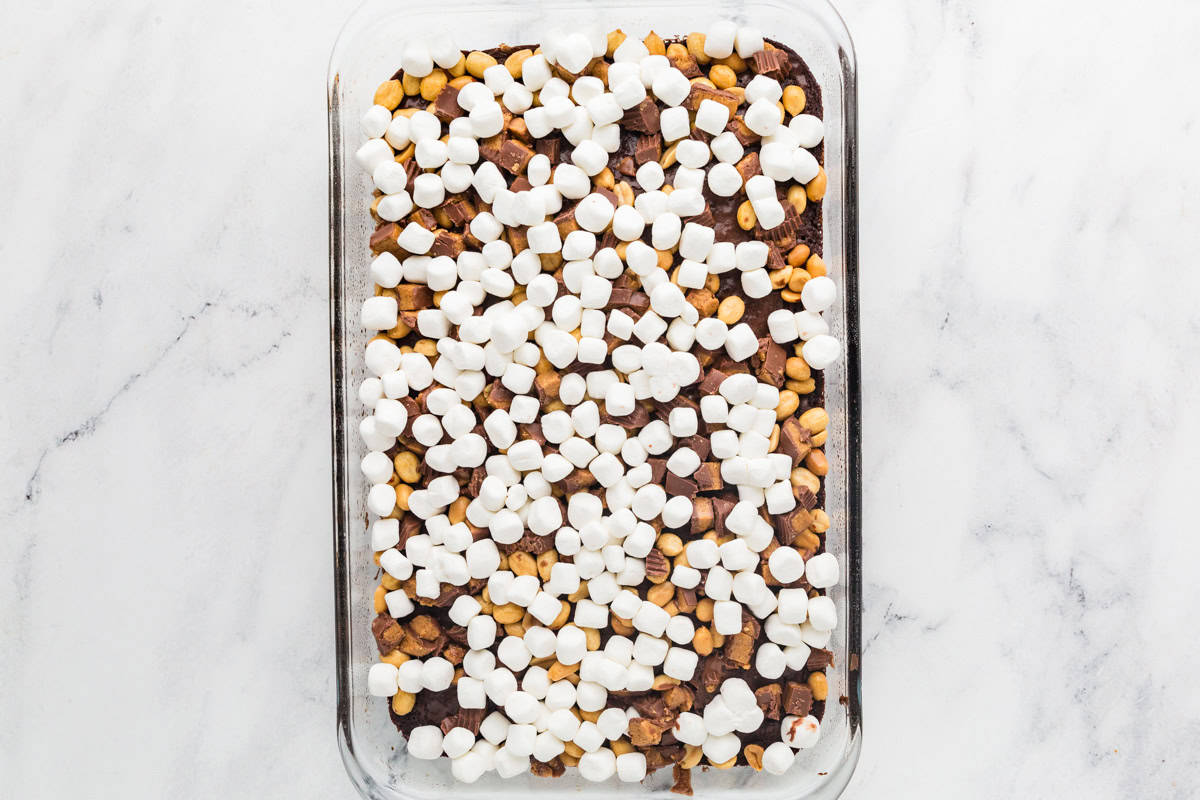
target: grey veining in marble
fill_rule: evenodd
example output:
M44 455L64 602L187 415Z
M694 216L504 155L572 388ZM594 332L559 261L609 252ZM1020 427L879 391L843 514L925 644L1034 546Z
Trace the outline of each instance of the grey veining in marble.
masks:
M860 72L865 505L865 753L847 798L1191 798L1200 779L1200 693L1196 693L1200 454L1200 150L1197 146L1200 5L1182 0L1129 3L845 0L840 4L858 44ZM324 70L332 38L352 3L69 3L6 7L0 27L0 343L0 443L0 564L0 787L19 798L351 797L334 738L328 415Z

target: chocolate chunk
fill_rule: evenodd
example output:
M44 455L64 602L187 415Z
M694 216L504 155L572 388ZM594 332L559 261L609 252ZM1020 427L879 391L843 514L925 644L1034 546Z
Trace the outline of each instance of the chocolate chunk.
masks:
M650 458L646 460L652 470L651 479L651 483L658 484L662 483L666 474L666 459L656 458Z
M560 154L562 139L556 135L552 135L537 140L534 146L535 152L538 154L546 155L552 164L557 164L560 160Z
M687 589L680 587L676 587L675 602L680 612L685 614L695 610L698 604L698 597L695 589Z
M527 552L536 555L546 552L554 547L554 535L540 536L527 530L522 537L516 543L498 545L499 549L506 554L518 551Z
M817 498L806 486L799 486L794 488L793 492L800 507L807 511L810 511L817 506Z
M735 505L733 501L724 497L713 498L713 503L715 519L715 527L719 535L727 535L728 532L725 527L725 520Z
M403 228L396 223L392 222L379 226L372 234L369 241L369 245L373 254L379 254L383 252L390 252L401 256L405 252L396 242Z
M738 633L726 637L724 648L725 656L732 662L744 668L748 667L754 644L754 638L744 633Z
M559 392L561 384L561 376L558 372L550 371L549 372L541 373L536 376L534 382L534 387L542 406L545 406L559 397Z
M693 306L700 314L701 317L713 316L719 306L719 302L714 294L707 289L692 289L687 293L686 298L689 304Z
M802 508L798 508L785 515L774 517L774 523L777 537L782 545L791 545L799 534L808 529L812 523L812 516L808 511Z
M706 203L704 210L698 215L693 216L688 221L708 227L715 227L715 218L710 205Z
M421 208L410 213L410 220L430 231L436 231L438 228L437 220L432 211L428 209Z
M786 53L777 49L764 49L754 54L750 60L750 67L757 74L763 75L780 80L784 78L788 63L788 57Z
M398 308L408 310L419 310L428 308L432 305L433 299L432 291L425 285L418 284L400 283L393 290L397 300Z
M703 492L718 491L723 488L723 482L720 475L720 464L716 462L705 462L700 465L694 476L698 490Z
M649 308L649 296L643 292L631 289L614 287L611 292L609 302L610 308L629 309L641 313Z
M700 390L701 396L715 394L717 393L720 386L728 376L724 373L716 369L710 369L705 375L700 385Z
M762 174L760 159L758 152L751 152L737 162L736 167L744 182L755 176Z
M783 707L789 715L794 715L802 717L806 716L810 711L813 699L811 690L806 684L788 681L783 693Z
M793 469L798 465L806 457L811 449L811 433L799 423L798 418L790 417L781 424L778 451L791 457Z
M758 380L781 388L785 382L785 370L787 355L783 347L772 340L768 339L761 365L757 371Z
M617 171L621 174L628 177L634 177L636 174L636 165L633 158L630 156L626 156L619 159L617 163Z
M638 166L651 162L658 161L662 154L662 139L661 135L657 133L640 136L638 138L634 154L634 160Z
M774 720L781 720L782 696L782 690L779 684L775 683L760 687L754 691L757 703L766 718Z
M647 97L641 101L638 105L626 110L620 124L622 128L644 134L657 134L660 129L660 110L654 99Z
M820 671L825 669L833 663L833 651L826 649L813 649L806 663L806 668L811 671Z
M486 391L486 396L487 404L493 408L507 410L511 407L511 403L515 395L497 379L490 384Z
M525 174L519 174L512 182L509 187L510 191L515 193L523 191L528 191L532 189L532 185Z
M475 211L472 205L465 198L455 196L449 199L443 204L442 209L452 224L456 227L464 227L475 217Z
M564 206L563 210L554 218L554 223L558 227L560 238L565 240L568 234L580 229L575 219L575 210L577 203L572 203L568 206Z
M709 457L711 450L711 442L708 437L698 434L679 440L679 446L686 446L693 450L702 461Z
M447 84L439 93L433 105L432 113L445 124L467 113L457 102L459 89Z
M715 518L712 499L707 497L696 497L693 502L693 511L690 530L692 534L702 534L713 528Z
M372 632L377 644L377 648L382 656L396 649L404 638L404 629L389 614L384 613L377 616L372 622Z
M530 772L533 776L544 778L557 778L565 774L565 766L560 758L556 757L549 762L541 762L531 758Z
M513 139L507 139L501 144L497 166L514 175L523 174L529 162L535 152L526 145Z
M502 132L487 138L480 141L478 146L479 156L494 163L497 167L501 167L501 154L506 138Z
M731 116L736 113L740 104L737 96L730 92L712 87L702 83L692 83L690 92L684 102L684 106L693 112L699 109L700 104L706 99L712 100L723 105L728 109Z
M665 487L668 494L674 496L685 496L689 498L694 498L699 490L697 483L687 478L679 476L672 472L666 474Z
M455 259L465 248L463 235L445 230L438 230L429 252L429 256L448 256Z

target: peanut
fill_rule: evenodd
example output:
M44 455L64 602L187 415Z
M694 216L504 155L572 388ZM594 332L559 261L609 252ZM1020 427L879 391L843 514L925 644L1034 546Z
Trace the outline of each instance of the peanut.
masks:
M818 254L813 254L806 263L806 270L814 277L823 276L827 274L827 268L822 258Z
M551 549L541 554L537 557L537 573L544 582L550 579L551 570L553 566L558 560L558 554L556 550Z
M644 38L643 43L646 47L650 55L661 55L665 56L666 50L663 39L656 32L652 31Z
M745 311L745 305L743 300L739 297L735 295L730 295L721 301L718 307L716 316L721 321L729 325L733 325L741 319Z
M757 771L762 771L762 761L764 750L761 745L753 744L745 746L743 753L748 765Z
M785 111L790 115L794 116L802 113L806 105L806 96L804 90L800 87L796 85L789 85L783 89L782 100Z
M519 79L522 77L524 61L533 55L532 49L521 49L512 53L506 58L504 63L507 70L514 79Z
M404 94L403 86L401 80L389 80L382 83L377 89L374 95L374 104L381 105L393 112L400 104L403 98Z
M388 590L382 585L374 589L373 598L373 607L376 614L384 613L387 609L385 598Z
M824 533L829 529L831 522L827 513L822 509L817 509L812 512L813 521L811 526L813 531L817 533Z
M823 701L827 699L828 695L828 684L826 676L823 672L815 672L810 674L807 680L807 684L812 692L813 699L819 701Z
M675 586L669 582L665 582L651 586L646 595L646 599L658 606L663 607L673 599L675 592Z
M776 411L777 419L781 421L786 419L796 412L799 405L799 397L797 393L786 389L780 393L780 401Z
M737 84L737 77L733 69L723 64L717 64L710 69L709 74L709 78L718 89L727 89Z
M705 34L697 32L692 32L686 38L686 46L688 51L697 62L702 65L709 63L710 59L704 52L704 48L706 39Z
M815 475L822 477L828 475L828 461L822 450L818 449L813 449L809 453L805 460L805 466Z
M707 627L700 627L695 630L692 642L693 648L699 655L704 656L710 654L713 649L713 644L712 635Z
M493 609L493 616L498 623L505 625L514 623L520 621L524 615L524 609L517 605L512 603L507 603Z
M399 484L395 487L396 499L396 508L403 511L410 511L409 499L414 490L411 485L405 484Z
M533 576L538 574L537 564L531 554L523 551L515 551L509 554L509 569L517 575Z
M803 214L807 206L808 196L804 187L798 184L794 184L787 189L786 198L788 202L793 208L797 215Z
M683 759L679 762L679 766L684 769L689 769L698 766L703 756L702 748L697 745L685 745L685 753Z
M746 200L739 205L736 214L736 219L740 228L747 231L752 230L757 222L757 218L753 208L749 200Z
M827 175L824 169L820 167L818 175L809 182L806 187L806 192L808 199L814 202L818 202L822 200L826 192L827 186Z
M411 693L400 690L393 697L391 703L392 711L399 716L403 716L409 713L413 710L415 703L415 695Z
M440 69L436 69L420 80L419 89L421 97L425 100L431 102L435 100L448 83L448 78L445 72Z
M829 422L829 416L825 409L821 407L815 407L809 409L802 414L799 419L800 424L814 434L824 431L827 427Z
M678 535L671 533L663 533L657 539L656 544L659 550L667 557L673 557L679 555L683 549L683 545L682 541Z
M787 359L785 363L785 374L790 378L796 380L807 380L810 376L810 368L801 356L794 356Z
M467 72L476 78L482 79L484 71L488 68L497 64L497 62L495 58L481 51L473 51L466 56L466 68Z
M607 34L606 57L612 59L616 49L624 42L627 37L625 33L619 28Z
M820 479L805 467L797 467L792 472L790 478L793 487L800 486L804 486L815 495L820 489Z
M409 451L402 451L395 456L393 460L395 471L400 480L408 484L412 484L420 480L419 462L416 455Z
M420 90L420 79L412 74L404 73L401 78L401 84L405 95L412 96L418 95Z

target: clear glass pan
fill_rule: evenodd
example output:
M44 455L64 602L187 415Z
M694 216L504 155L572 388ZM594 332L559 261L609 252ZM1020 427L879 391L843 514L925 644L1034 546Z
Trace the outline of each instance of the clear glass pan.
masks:
M843 564L844 582L831 592L841 621L830 644L836 659L828 671L830 691L818 747L801 752L795 766L783 777L745 769L692 771L696 797L748 800L828 799L837 797L848 783L861 749L860 648L860 433L857 312L856 98L853 46L843 22L826 0L748 0L738 3L671 0L447 3L428 0L366 0L350 18L334 46L328 77L330 200L330 280L334 525L339 745L349 774L363 798L430 800L450 794L457 798L514 798L519 796L670 797L671 770L661 770L641 784L585 782L573 768L557 781L526 776L502 781L493 772L471 786L453 781L446 762L409 759L403 738L390 721L385 703L367 694L364 676L377 655L370 628L377 571L366 533L366 488L358 463L365 451L357 432L362 409L355 392L365 373L361 353L368 336L358 325L358 308L369 292L370 180L351 159L361 140L357 119L371 103L375 87L398 69L401 42L436 31L451 31L460 46L474 48L536 41L543 30L595 24L669 36L705 29L716 18L730 18L760 27L768 37L792 47L805 59L822 88L826 136L825 157L829 188L823 205L825 239L822 254L842 292L841 305L828 314L833 332L847 345L845 358L825 372L826 407L832 420L826 450L831 467L826 486L826 509L832 521L825 545Z

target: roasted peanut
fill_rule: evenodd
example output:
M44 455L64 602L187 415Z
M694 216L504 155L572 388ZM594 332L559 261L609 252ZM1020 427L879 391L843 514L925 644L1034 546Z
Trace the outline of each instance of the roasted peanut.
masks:
M807 380L810 376L810 368L801 356L794 356L787 359L785 363L785 374L790 378L796 380Z
M509 554L509 569L517 575L524 575L533 576L538 574L537 565L532 555L523 551L515 551Z
M385 587L381 585L374 590L373 597L373 607L376 614L383 614L387 609L385 597L388 591Z
M829 422L829 416L825 409L821 407L815 407L809 409L802 414L799 419L800 424L814 434L824 431L827 427Z
M721 64L717 64L712 67L709 72L709 78L718 89L727 89L737 84L737 77L733 69L728 66Z
M391 664L397 667L406 662L412 657L398 650L394 650L380 657L380 662Z
M413 453L409 451L402 451L395 456L393 460L396 475L405 483L411 484L416 482L420 479L419 462L417 456Z
M551 571L553 566L558 560L558 552L552 549L540 554L537 558L537 573L544 582L550 579Z
M813 531L817 533L825 533L829 528L831 523L828 514L822 509L817 509L812 512L813 521L811 526Z
M801 114L806 106L806 96L804 90L800 87L796 85L789 85L783 89L782 98L782 102L785 110L788 114L793 116Z
M808 198L805 187L798 184L794 184L788 188L786 195L786 199L793 208L797 215L803 214L806 209Z
M818 449L813 449L809 453L805 460L805 466L815 475L822 477L828 474L828 462L822 450Z
M420 80L419 90L422 98L428 101L434 101L446 86L448 82L448 78L445 72L440 69L436 69Z
M517 605L512 603L507 603L493 609L493 616L498 623L505 625L520 621L524 615L524 609Z
M646 599L658 606L663 607L673 599L675 592L675 586L668 582L652 585L646 594Z
M467 72L476 78L482 79L484 71L488 68L497 64L496 59L486 53L479 51L473 51L466 56L466 68Z
M824 169L820 168L818 175L809 182L806 187L807 198L814 202L818 202L822 200L825 194L827 187L827 175Z
M762 761L764 750L762 746L757 744L750 744L745 747L743 751L747 764L757 771L762 771Z
M780 401L776 411L777 419L782 421L793 415L798 408L799 404L799 397L797 393L786 389L780 393Z
M825 263L819 255L813 253L806 263L806 269L812 277L823 276L827 274L827 268Z
M807 680L807 684L811 691L813 699L819 701L823 701L827 699L828 695L828 684L826 676L823 672L815 672L810 674Z
M693 649L701 656L709 655L713 649L713 644L712 635L707 627L700 627L695 630L692 642Z
M451 524L457 524L465 521L466 517L466 509L471 500L465 496L461 496L453 502L452 502L447 511L448 518Z
M745 305L743 300L739 297L735 295L730 295L721 301L718 307L716 317L721 321L728 325L732 325L738 322L744 314L745 310Z
M617 29L607 34L606 53L606 57L612 59L615 51L625 40L627 36L621 29Z
M400 104L405 94L401 80L389 80L380 84L374 95L374 103L385 107L390 111L394 111Z
M807 261L810 256L811 251L807 244L798 244L788 252L787 262L790 266L797 267L803 266Z
M656 33L652 31L644 38L643 43L646 47L650 55L661 55L665 56L666 50L663 39Z
M522 49L513 52L506 58L504 64L511 76L515 79L521 79L523 70L523 63L534 54L531 49Z
M674 557L683 551L683 545L682 541L678 535L671 533L663 533L657 538L656 545L663 554L668 557Z
M410 74L404 73L401 78L401 85L406 96L415 96L419 94L420 90L420 78Z
M414 490L411 485L401 483L395 486L396 500L396 509L406 511L410 510L409 503L409 499Z
M790 481L793 487L800 486L804 486L815 495L820 489L820 479L805 467L798 467L791 471Z
M711 622L713 618L713 609L714 601L710 598L705 597L699 601L695 612L697 619L703 622Z
M704 48L706 39L705 34L697 32L692 32L686 38L686 46L688 51L697 62L702 65L709 63L710 59L704 52Z
M740 228L747 231L752 230L757 222L757 218L753 208L749 200L745 200L738 208L736 214L736 219Z
M399 716L403 716L411 712L415 704L415 695L406 691L400 690L392 697L391 706L393 712Z

